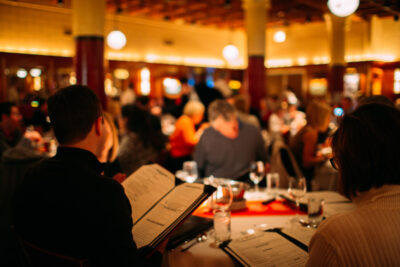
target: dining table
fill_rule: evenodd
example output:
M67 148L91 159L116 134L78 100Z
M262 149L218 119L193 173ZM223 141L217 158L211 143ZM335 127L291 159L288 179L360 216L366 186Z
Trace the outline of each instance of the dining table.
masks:
M231 211L231 240L260 232L272 229L278 229L298 241L307 246L317 228L303 225L298 221L307 221L307 212L296 209L295 205L287 200L288 192L284 189L280 189L276 192L276 199L266 205L262 202L272 197L265 189L257 192L253 191L246 191L244 197L246 200L246 207L241 210ZM191 266L202 267L241 266L238 262L231 257L215 243L214 236L214 230L212 228L202 234L208 237L196 243L187 249L184 244L166 252L163 261L163 266L172 266L176 267ZM299 203L307 203L307 199L311 197L316 198L321 198L324 200L323 213L323 219L342 212L347 212L355 209L355 205L348 199L334 191L317 191L308 193ZM193 215L208 218L213 218L213 213L206 201L192 213ZM286 198L278 197L282 195Z

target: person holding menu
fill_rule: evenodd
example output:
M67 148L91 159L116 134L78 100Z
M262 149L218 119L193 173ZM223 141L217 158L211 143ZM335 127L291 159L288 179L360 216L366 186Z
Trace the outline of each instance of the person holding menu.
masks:
M400 223L400 111L390 106L383 104L364 104L351 113L344 116L337 131L333 136L332 145L334 156L331 160L333 167L339 171L343 192L357 205L357 209L351 212L338 214L327 219L319 227L309 244L309 259L306 266L400 266Z
M156 266L161 264L161 254L156 252L150 260L141 258L132 235L132 216L131 205L125 194L122 186L112 179L101 175L103 171L103 166L96 158L103 149L107 135L100 103L94 92L86 86L76 85L59 90L48 101L49 114L55 135L60 145L55 157L44 160L30 170L16 194L14 206L14 223L16 233L30 243L49 251L76 258L88 259L91 266Z

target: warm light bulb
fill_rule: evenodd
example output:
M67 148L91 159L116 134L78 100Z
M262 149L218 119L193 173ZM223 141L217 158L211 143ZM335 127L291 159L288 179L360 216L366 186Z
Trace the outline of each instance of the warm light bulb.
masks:
M330 11L335 15L341 17L346 17L354 13L357 9L359 5L359 0L328 0L327 4Z
M147 68L142 68L140 72L140 76L141 80L150 80L150 70Z
M286 33L283 31L278 31L274 34L273 38L276 43L281 43L285 42L286 38Z
M127 39L126 38L124 34L121 31L115 30L111 32L110 32L107 37L107 42L108 46L112 48L112 49L119 50L123 48L126 44Z
M29 74L33 77L39 77L41 74L41 69L37 68L32 68L29 73L31 73Z
M117 79L124 80L129 78L129 71L126 69L120 68L118 68L114 70L114 75Z
M239 51L237 47L236 46L232 44L228 44L228 45L224 47L223 52L223 57L227 60L232 60L236 59L239 55Z
M22 78L22 79L26 77L27 75L27 71L25 69L21 68L20 70L19 68L16 74L18 78Z

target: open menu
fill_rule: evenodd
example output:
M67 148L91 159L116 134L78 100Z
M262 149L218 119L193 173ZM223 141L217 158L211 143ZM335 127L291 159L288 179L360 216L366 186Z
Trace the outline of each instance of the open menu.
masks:
M252 266L256 267L267 266L304 266L308 258L308 253L303 249L288 240L280 234L276 232L265 232L257 234L250 235L235 239L226 244L222 245L222 249L244 266Z
M132 207L132 215L133 225L132 232L134 240L138 248L147 247L153 249L166 237L207 198L214 192L215 188L210 185L182 183L176 186L176 180L174 175L162 167L156 164L152 164L143 166L127 178L122 185Z

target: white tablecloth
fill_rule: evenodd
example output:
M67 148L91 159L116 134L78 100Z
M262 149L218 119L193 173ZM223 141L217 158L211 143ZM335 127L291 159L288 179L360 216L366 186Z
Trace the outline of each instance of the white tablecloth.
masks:
M234 261L222 250L214 245L213 229L208 232L207 241L195 245L186 251L181 253L181 248L179 247L172 251L169 251L165 258L163 266L180 267L203 267L212 267L235 266ZM293 220L294 216L283 216L272 215L268 216L242 216L238 217L232 216L231 223L232 238L236 238L242 236L247 229L256 229L255 225L266 224L268 228L286 228L304 231L299 235L298 239L309 240L316 229L312 229L302 228L296 220ZM341 197L333 198L331 197L335 195L339 195L335 192L329 192L325 191L318 195L326 195L327 198L335 200L333 205L329 203L325 204L327 210L329 210L329 214L324 214L328 216L338 213L342 210L347 211L354 209L354 205L350 203L340 203L338 204L336 200L341 200ZM247 195L250 199L252 196ZM302 217L307 217L303 215Z

